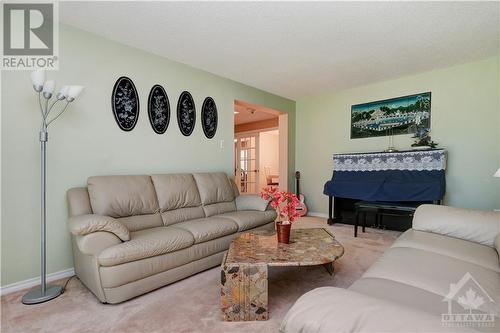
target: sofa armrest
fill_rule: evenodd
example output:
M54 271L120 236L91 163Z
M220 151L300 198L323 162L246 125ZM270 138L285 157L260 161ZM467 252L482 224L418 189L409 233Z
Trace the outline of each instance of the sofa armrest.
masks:
M115 219L111 217L93 214L74 216L69 219L69 228L71 233L76 236L81 236L96 232L103 231L109 232L115 235L124 242L130 240L130 233L128 229L122 224Z
M87 255L91 255L96 256L102 252L103 250L115 245L122 243L122 240L112 233L104 231L98 231L85 235L81 236L75 236L75 241L78 248L81 252Z
M426 232L430 232L461 239L489 246L494 248L494 240L496 236L500 231L500 213L492 211L485 211L464 209L438 205L421 205L416 211L413 220L413 229Z
M268 201L267 201L263 199L258 195L250 194L246 195L240 195L235 199L237 209L238 211L245 210L261 211L265 211L268 206Z
M455 327L450 328L442 327L441 315L434 315L424 312L396 303L340 288L330 287L321 287L313 290L301 296L287 313L280 327L280 333L319 333L342 332L409 332L437 332L461 330Z

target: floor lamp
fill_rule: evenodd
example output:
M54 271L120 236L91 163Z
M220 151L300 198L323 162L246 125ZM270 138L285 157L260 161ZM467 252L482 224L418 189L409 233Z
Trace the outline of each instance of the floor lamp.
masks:
M22 303L27 304L36 304L48 301L57 297L63 293L63 287L58 285L47 285L46 280L46 147L48 139L48 126L61 115L62 115L70 103L76 99L83 89L83 86L64 86L56 96L54 100L50 103L49 102L52 97L55 86L55 81L45 81L45 73L42 69L32 72L31 77L34 90L38 93L38 102L42 118L41 127L39 134L39 138L41 151L41 233L41 285L25 294L22 299ZM66 101L55 116L48 118L51 112L56 104L62 101Z

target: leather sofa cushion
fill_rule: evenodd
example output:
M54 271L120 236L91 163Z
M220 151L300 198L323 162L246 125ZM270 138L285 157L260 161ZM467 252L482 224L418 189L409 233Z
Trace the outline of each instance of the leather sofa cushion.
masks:
M479 265L437 253L418 249L403 247L394 247L385 252L364 274L362 278L378 278L390 280L416 287L435 294L445 297L450 291L450 284L457 283L463 278L466 273L470 273L473 277L496 303L497 308L500 304L500 273L483 267ZM461 295L458 292L457 297Z
M416 211L413 220L413 229L421 231L430 232L474 242L492 247L494 247L494 239L500 231L500 212L476 210L464 209L438 205L422 205Z
M353 283L348 289L377 298L388 300L432 314L439 316L444 313L447 313L448 302L443 302L443 296L406 284L387 279L375 278L361 278ZM453 302L454 306L458 304L457 302Z
M161 212L173 210L181 208L201 206L201 201L197 186L192 174L166 174L164 175L152 175L151 177L156 191Z
M190 232L179 228L167 227L156 227L142 230L131 233L131 240L117 245L112 246L102 251L97 258L100 265L105 266L113 266L137 260L151 257L180 250L188 247L194 244L194 238Z
M241 195L237 197L235 201L236 205L238 211L249 210L260 211L264 211L267 209L269 202L265 200L261 197L259 195L253 194L248 194L246 195Z
M334 287L325 287L312 290L301 296L287 313L281 324L280 333L294 333L298 332L307 333L360 332L466 332L471 331L467 328L453 327L449 328L442 325L441 316L435 316L401 304L376 298L353 291Z
M91 204L94 214L105 215L117 218L131 216L157 213L159 208L155 190L150 176L142 175L135 175L131 176L97 176L88 178L88 190Z
M235 200L235 194L228 177L225 173L219 172L217 173L197 173L193 174L195 180L200 194L202 204L207 205L222 202L229 202Z
M159 213L154 214L138 215L119 218L115 219L123 224L130 231L136 231L148 228L158 227L163 226L162 218Z
M190 256L193 261L201 259L220 252L228 250L231 242L239 236L239 233L233 233L228 235L224 236L208 241L201 243L195 244L189 248L190 250Z
M186 231L192 234L194 238L196 244L208 241L217 238L238 232L238 225L234 222L228 219L213 217L208 217L210 218L205 218L177 223L171 228L181 229Z
M472 263L500 272L499 258L497 252L493 248L473 242L463 240L432 233L418 231L411 229L403 233L394 243L391 247L408 247L437 253L466 261Z
M268 210L264 211L237 211L221 214L214 217L221 217L233 220L238 226L238 231L244 231L250 229L272 222L276 219L276 212L273 210Z
M197 244L181 250L130 262L121 265L102 267L100 269L102 284L104 288L113 288L157 274L180 266L196 260L201 259L228 249L231 241L238 235L234 234L215 239L203 243Z
M192 260L190 258L191 246L177 251L129 262L120 265L100 267L100 275L103 288L113 288L132 282L137 281L156 274L173 269L188 263Z
M114 304L119 303L148 292L175 282L210 268L220 265L224 252L221 252L205 258L149 276L143 279L131 282L121 286L113 288L103 288L103 289L107 303ZM161 303L169 302L167 306L163 305L162 309L170 310L169 305L174 306L179 306L179 304L172 304L172 298L166 299ZM170 327L167 323L162 331L169 330ZM137 331L135 325L131 331ZM139 329L139 331L144 331L144 329ZM122 309L124 307L121 306L118 308ZM161 308L162 305L158 304Z
M236 206L234 201L230 201L232 202L223 202L206 205L203 206L204 215L208 217L221 214L228 212L232 212L236 210Z
M234 233L229 235L220 237L206 242L195 244L189 247L173 252L130 262L114 266L100 267L100 273L102 284L104 288L114 288L131 282L140 280L169 270L173 270L180 266L189 262L193 262L222 252L228 250L231 241L238 237L239 233ZM268 228L273 226L268 224Z
M202 218L206 216L203 207L199 206L200 207L189 207L181 208L163 212L161 215L164 225L172 225L176 223L185 221L189 220Z

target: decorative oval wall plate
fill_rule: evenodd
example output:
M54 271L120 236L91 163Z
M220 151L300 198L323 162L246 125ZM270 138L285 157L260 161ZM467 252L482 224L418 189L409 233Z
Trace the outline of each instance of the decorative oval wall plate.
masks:
M211 139L215 136L217 129L218 121L218 117L217 108L214 100L210 97L206 97L204 101L202 106L201 117L203 132L207 138Z
M163 134L167 129L169 124L170 118L170 107L168 97L166 92L161 85L154 85L151 90L148 99L148 114L150 123L154 131L158 134Z
M188 91L183 91L180 96L178 101L177 108L177 117L178 123L181 133L185 136L190 136L194 129L196 120L196 113L194 101L191 95Z
M120 128L125 131L131 131L136 125L139 115L139 100L137 91L135 86L130 78L123 76L116 81L113 89L111 102L114 116L117 123Z

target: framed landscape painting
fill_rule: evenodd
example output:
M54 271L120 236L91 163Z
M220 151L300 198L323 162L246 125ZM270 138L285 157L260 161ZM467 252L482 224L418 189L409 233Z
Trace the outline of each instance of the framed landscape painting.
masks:
M414 133L418 129L430 129L431 105L431 92L426 92L417 94L360 104L352 105L351 110L351 139L373 137L391 135L410 134Z

